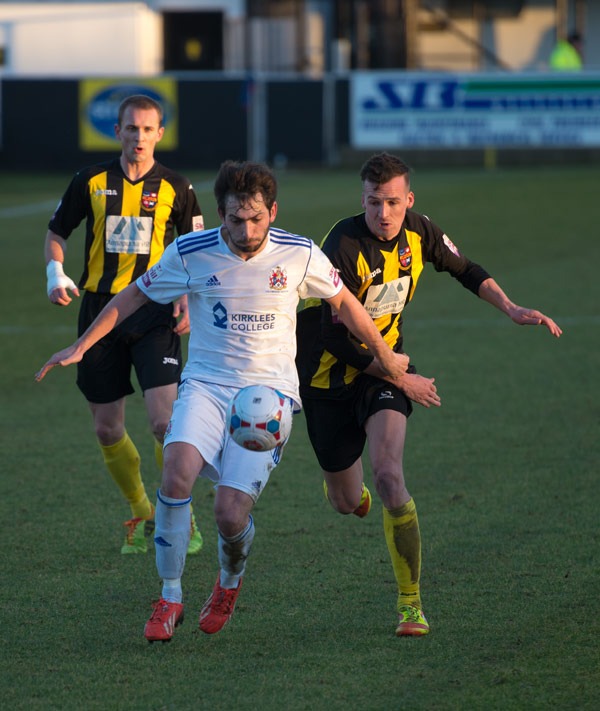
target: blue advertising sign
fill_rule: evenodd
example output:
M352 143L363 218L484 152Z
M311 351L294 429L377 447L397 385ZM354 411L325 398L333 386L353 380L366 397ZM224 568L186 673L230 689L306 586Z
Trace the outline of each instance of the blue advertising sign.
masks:
M564 147L600 147L600 75L543 73L533 74L437 74L406 72L354 72L351 79L351 141L354 148L399 148Z
M163 120L165 131L160 144L160 150L172 150L177 148L178 140L177 115L177 84L174 79L165 77L130 80L122 78L104 78L82 79L79 84L80 138L80 147L85 151L108 150L114 151L119 145L114 128L117 121L119 105L124 98L133 94L143 94L159 102L163 109Z

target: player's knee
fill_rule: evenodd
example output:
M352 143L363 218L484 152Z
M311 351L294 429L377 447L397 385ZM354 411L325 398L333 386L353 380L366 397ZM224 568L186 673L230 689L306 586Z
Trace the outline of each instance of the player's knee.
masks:
M359 506L360 502L361 491L359 490L356 495L352 492L341 490L337 491L330 488L328 491L327 496L330 504L335 511L343 515L351 514Z
M163 468L160 491L166 496L177 499L185 499L191 496L192 487L194 482L190 483L190 479L183 471L182 467L178 467L171 462L165 460Z
M217 495L214 508L215 521L218 529L225 538L233 538L243 531L247 527L249 520L249 515L252 508L252 504L251 499L247 495L241 496L241 492L230 492L230 495L221 496Z
M125 433L123 428L107 421L96 421L94 424L95 433L98 440L103 447L111 446L119 442L123 437Z
M248 518L237 515L233 512L220 510L222 511L215 511L215 518L217 527L222 536L226 538L234 538L246 528L248 524Z
M169 422L169 418L158 417L151 420L150 422L150 426L152 433L156 440L162 443L164 439L167 427Z
M160 491L164 496L174 499L182 499L180 500L188 499L191 495L191 489L183 479L178 479L176 478L172 479L166 478L163 474L163 479L161 484Z

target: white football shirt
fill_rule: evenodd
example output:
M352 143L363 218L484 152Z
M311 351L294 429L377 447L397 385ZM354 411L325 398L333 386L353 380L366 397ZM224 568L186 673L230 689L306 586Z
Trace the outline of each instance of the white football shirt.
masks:
M178 237L165 251L159 262L137 280L136 285L151 299L160 303L168 303L187 293L191 328L187 360L182 377L220 384L241 387L252 384L265 384L278 389L300 405L295 359L296 351L296 308L301 297L332 298L342 289L342 283L337 272L329 260L312 240L271 226L265 248L246 261L232 253L220 234L220 228L191 233Z

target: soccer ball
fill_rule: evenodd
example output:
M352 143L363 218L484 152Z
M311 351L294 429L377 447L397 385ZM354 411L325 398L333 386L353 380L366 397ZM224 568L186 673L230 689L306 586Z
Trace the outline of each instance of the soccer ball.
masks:
M291 432L292 420L291 407L288 398L273 388L263 385L252 385L243 388L233 397L228 406L227 413L227 425L230 436L239 445L246 449L256 451L269 451L284 443Z

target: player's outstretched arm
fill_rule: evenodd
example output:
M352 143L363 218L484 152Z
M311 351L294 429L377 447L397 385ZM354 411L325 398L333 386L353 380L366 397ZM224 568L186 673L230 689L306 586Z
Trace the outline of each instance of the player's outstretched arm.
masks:
M357 298L344 285L341 291L334 297L327 300L347 328L363 343L368 347L377 360L384 373L393 378L401 378L408 368L409 358L406 354L395 353L386 343L369 315Z
M79 362L87 350L115 327L149 300L139 289L136 284L132 283L125 289L116 295L104 308L85 332L74 344L54 354L42 367L36 374L35 378L39 383L49 371L57 365L64 366Z
M558 337L562 334L562 329L549 317L537 310L521 307L516 305L508 314L513 321L520 325L545 325L553 336Z
M86 350L81 345L77 340L74 344L54 354L42 367L35 375L36 381L41 381L50 370L57 365L66 366L75 363L80 362Z
M546 327L553 336L558 337L562 334L562 330L552 319L537 310L521 307L511 301L494 279L488 278L480 284L479 293L480 298L495 306L511 318L516 323L520 325L542 325Z

